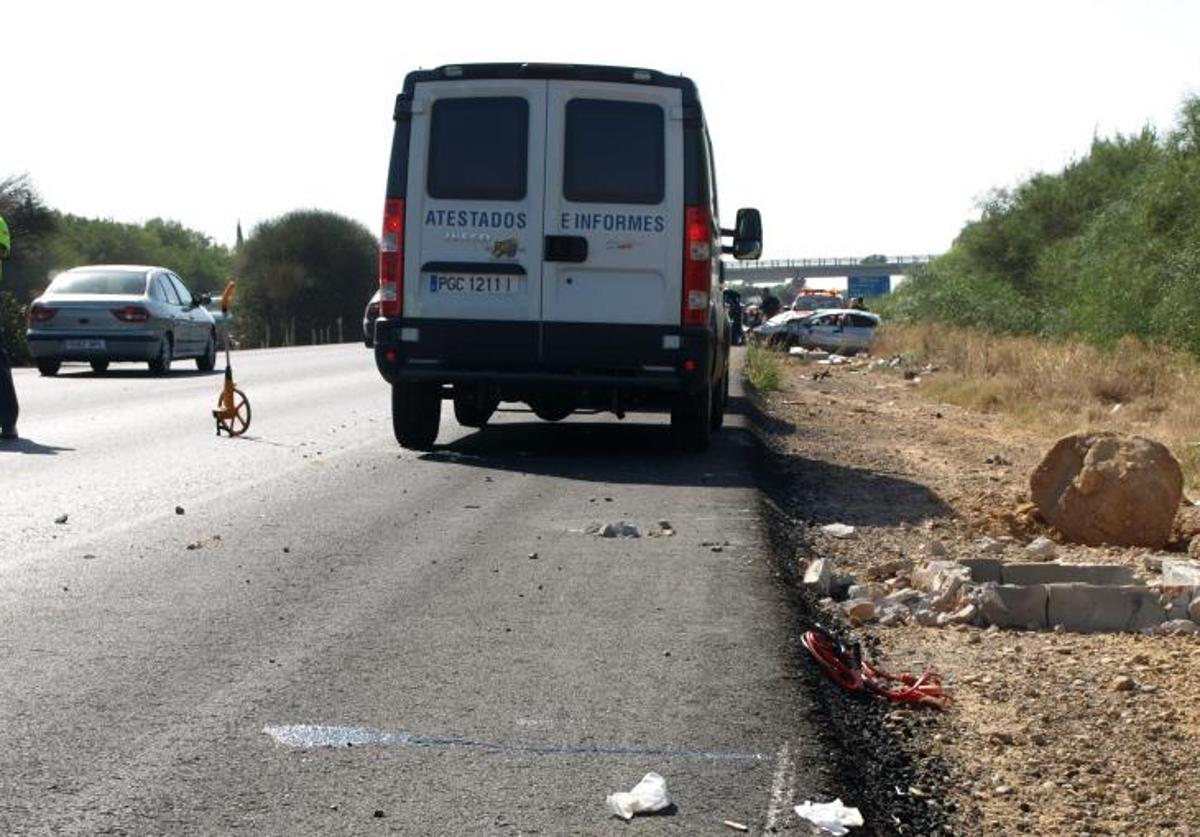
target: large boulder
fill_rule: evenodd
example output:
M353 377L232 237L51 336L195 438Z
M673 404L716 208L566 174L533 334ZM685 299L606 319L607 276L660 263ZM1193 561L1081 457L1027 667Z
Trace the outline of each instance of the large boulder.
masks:
M1128 546L1163 547L1171 537L1175 518L1182 496L1183 479L1180 465L1164 445L1141 437L1109 432L1066 436L1057 442L1031 476L1032 498L1045 520L1073 541L1089 545L1110 544Z

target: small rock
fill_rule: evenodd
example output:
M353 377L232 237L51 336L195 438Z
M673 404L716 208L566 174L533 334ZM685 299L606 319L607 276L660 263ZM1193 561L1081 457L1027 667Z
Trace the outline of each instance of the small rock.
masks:
M964 625L971 623L975 618L978 611L976 605L972 603L968 603L957 611L948 615L947 621L949 624Z
M1200 597L1198 597L1189 604L1188 613L1189 617L1195 622L1200 623Z
M175 515L184 515L185 511L184 507L176 505L175 510Z
M866 599L877 600L882 599L889 595L888 588L884 585L877 583L868 583L864 584L858 584L851 586L847 594L850 599Z
M925 627L936 627L938 623L939 614L927 609L922 609L914 612L914 619L918 625Z
M1164 622L1152 629L1153 633L1157 635L1179 635L1200 633L1200 625L1190 619L1181 619Z
M1005 546L1003 543L993 538L985 536L976 541L974 546L977 552L986 555L995 555L1004 553Z
M981 643L981 639L978 633L969 633L966 642L970 645L977 645Z
M94 560L97 558L96 554L88 553L82 556L82 560Z
M1015 738L1010 732L1004 731L992 731L988 736L989 743L1000 744L1006 746L1011 746L1015 745Z
M949 553L944 544L939 541L931 540L922 545L922 551L931 558L944 558Z
M877 611L875 602L869 599L857 599L846 602L843 607L847 617L860 623L870 622L875 620Z
M59 525L63 525L67 523L69 518L69 514L62 514L54 520L55 524Z
M531 560L538 560L539 556L540 555L536 552L532 552L528 554L528 559Z
M856 531L854 526L838 523L828 524L822 527L822 532L828 536L838 539L846 539L854 537Z
M376 809L373 814L373 818L384 818L385 814L383 810Z
M723 552L723 545L716 545L710 548L713 553L719 553Z
M1114 679L1112 686L1112 690L1119 692L1126 692L1133 691L1136 685L1134 681L1130 676L1122 675Z
M1040 536L1030 543L1025 548L1025 552L1030 555L1038 558L1042 560L1051 560L1055 558L1057 551L1056 545L1049 539L1044 536Z
M1000 454L995 454L988 457L985 461L986 464L1001 466L1011 466L1013 463Z
M198 541L187 544L186 550L191 551L202 549L203 543Z

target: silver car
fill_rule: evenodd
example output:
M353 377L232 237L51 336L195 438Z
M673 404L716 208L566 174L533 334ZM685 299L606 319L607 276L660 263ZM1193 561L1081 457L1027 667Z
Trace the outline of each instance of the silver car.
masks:
M215 366L217 350L216 324L204 306L207 296L194 297L175 273L163 267L128 265L101 265L76 267L55 277L46 291L31 304L28 321L27 342L41 375L56 375L64 361L88 362L97 373L107 369L111 361L147 362L152 373L167 374L174 359L194 358L198 369L210 372Z

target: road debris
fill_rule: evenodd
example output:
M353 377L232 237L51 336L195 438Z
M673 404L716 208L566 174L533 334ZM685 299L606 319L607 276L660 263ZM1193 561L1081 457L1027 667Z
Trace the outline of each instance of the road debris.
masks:
M823 831L836 837L847 834L850 827L862 827L865 823L860 811L856 808L845 806L841 799L837 798L831 803L815 803L808 801L794 807L796 815L815 825Z
M730 820L723 821L723 825L735 831L742 832L748 832L750 827L742 823Z
M589 525L585 530L586 533L605 538L641 538L640 530L634 525L622 520L614 523Z
M69 515L64 513L55 519L55 524L60 525L65 525L68 521Z
M617 792L607 796L606 804L613 815L629 821L635 814L660 812L671 806L665 779L655 771L645 775L641 781L628 792Z
M185 514L185 510L184 507L177 505L175 508L175 514L180 516Z
M848 539L854 537L856 530L854 526L838 523L833 523L822 526L821 531L826 535L838 539Z

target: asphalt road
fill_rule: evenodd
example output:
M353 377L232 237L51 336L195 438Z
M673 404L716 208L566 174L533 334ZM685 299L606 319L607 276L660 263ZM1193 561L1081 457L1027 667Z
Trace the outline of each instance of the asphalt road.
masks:
M0 447L0 833L525 834L728 834L724 821L800 830L790 805L822 793L822 757L804 726L805 698L796 670L794 614L760 535L750 436L736 414L705 456L673 454L663 416L577 417L553 426L524 413L505 413L482 433L457 427L447 402L439 450L425 455L399 448L391 436L387 390L365 348L349 345L238 353L234 370L255 411L247 438L216 438L210 416L222 379L178 367L166 380L127 365L102 376L68 365L56 379L17 370L23 440ZM626 826L605 811L606 794L631 788L650 770L665 776L675 808ZM639 539L605 539L586 533L587 526L620 520L639 526ZM663 519L674 527L673 538L647 535Z

